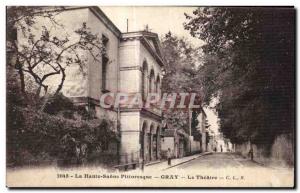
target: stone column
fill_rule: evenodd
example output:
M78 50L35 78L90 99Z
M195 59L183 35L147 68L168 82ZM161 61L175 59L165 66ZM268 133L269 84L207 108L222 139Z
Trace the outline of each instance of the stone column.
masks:
M120 154L120 163L135 162L139 160L140 148L140 142L139 144L140 135L139 114L134 112L122 112L120 117L121 129L121 133Z
M150 148L150 152L149 159L150 161L153 160L153 135L151 131L150 136L150 144L149 142Z
M147 136L147 131L145 131L143 138L144 136L144 142L143 140L144 146L144 152L143 150L144 156L143 154L144 162L148 161L147 160L147 156L148 152L147 154L148 148L148 144L147 139L148 141Z
M156 137L157 143L157 159L160 160L160 151L161 147L160 149L161 145L161 141L160 134L161 133L157 132L157 139Z

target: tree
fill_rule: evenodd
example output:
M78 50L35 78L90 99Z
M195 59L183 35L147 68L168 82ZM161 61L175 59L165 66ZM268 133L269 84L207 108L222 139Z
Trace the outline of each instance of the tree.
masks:
M101 119L95 116L95 112L88 109L84 106L76 105L68 98L64 96L60 92L64 84L65 79L68 74L65 71L72 65L78 66L82 75L84 76L87 63L86 57L91 57L95 60L99 60L106 51L103 47L101 38L91 32L90 28L85 22L77 29L66 35L62 33L56 33L63 31L64 25L56 20L59 15L65 11L65 7L7 7L7 72L7 165L10 166L17 166L29 164L49 163L57 161L64 160L68 162L76 157L76 147L80 147L81 151L80 156L84 159L90 159L89 153L96 152L109 142L113 140L118 140L117 132L115 128L114 121L106 119ZM60 74L60 80L55 91L51 94L46 83L50 78ZM41 109L40 106L41 100L43 104ZM44 26L39 26L42 22Z
M199 49L192 46L186 39L178 37L169 32L162 38L162 47L165 61L163 81L162 82L162 91L165 93L197 93L197 95L201 96L202 86L197 72L199 67L201 64L201 57L199 57ZM164 115L170 125L175 129L184 129L189 133L189 115L187 109L165 109Z
M165 62L164 71L164 79L162 83L162 89L166 92L190 92L201 93L202 86L199 80L197 72L198 67L201 65L201 56L200 49L192 46L186 39L178 37L169 32L162 38L162 47L164 55Z
M221 131L234 142L241 142L249 139L257 143L271 143L275 136L284 133L290 133L294 131L294 108L295 103L294 98L295 94L294 57L294 31L295 11L288 8L226 8L207 7L195 9L192 16L186 14L187 21L184 25L185 29L189 30L191 35L199 38L207 43L202 47L204 54L204 64L201 68L202 80L205 86L205 101L208 102L214 97L218 97L219 101L216 107L220 120Z
M15 67L18 71L20 78L20 88L23 94L25 91L25 79L23 70L17 56L18 50L17 40L18 32L25 34L30 32L31 28L27 27L34 25L36 21L36 19L41 18L46 18L56 24L54 17L61 12L63 8L55 7L51 12L43 10L43 7L37 7L39 6L33 7L12 6L7 8L6 15L7 13L6 22L6 40L7 60L7 64Z
M7 12L7 23L8 29L7 34L14 34L9 36L7 44L9 50L16 56L15 68L19 70L22 93L25 93L25 83L24 73L28 74L33 79L37 86L36 95L39 97L43 88L45 95L48 91L48 85L44 82L51 77L57 75L61 75L60 81L57 86L54 95L58 94L62 89L66 76L65 70L72 65L78 65L83 75L86 73L84 69L87 64L87 58L83 57L81 53L86 52L90 54L95 60L99 60L105 51L100 37L95 34L92 34L86 23L82 23L82 27L74 31L74 34L68 35L55 34L50 30L53 27L63 30L63 25L57 22L55 17L64 11L64 7L55 7L51 8L39 7L8 7ZM36 30L35 26L41 18L44 19L49 20L49 26L42 26L42 29Z

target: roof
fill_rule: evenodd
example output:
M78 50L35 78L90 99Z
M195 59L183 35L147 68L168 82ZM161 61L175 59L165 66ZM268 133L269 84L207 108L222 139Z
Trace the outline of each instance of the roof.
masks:
M121 36L121 32L116 26L106 15L98 6L93 6L89 7L91 11L92 11L97 15L95 16L99 16L98 18L109 28L119 37ZM108 27L107 25L108 23Z
M63 8L67 11L69 10L82 9L90 9L95 15L99 20L101 20L104 25L109 29L118 37L120 37L122 33L121 32L116 26L106 15L98 6L67 6Z

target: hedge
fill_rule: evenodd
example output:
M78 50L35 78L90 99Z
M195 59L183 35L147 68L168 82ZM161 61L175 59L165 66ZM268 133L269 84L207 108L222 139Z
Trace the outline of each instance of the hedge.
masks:
M46 113L35 111L33 108L13 106L8 108L7 113L7 165L12 167L22 165L43 164L62 163L68 165L76 158L78 163L78 154L76 154L76 147L86 147L85 155L81 155L80 159L84 159L88 161L89 157L88 156L92 151L101 150L104 144L112 140L118 140L117 132L113 125L113 123L104 119L82 120L75 120L67 119L62 116L54 115L50 115Z

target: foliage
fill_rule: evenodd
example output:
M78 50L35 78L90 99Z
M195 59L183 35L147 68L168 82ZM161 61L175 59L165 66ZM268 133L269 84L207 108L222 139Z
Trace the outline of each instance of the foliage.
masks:
M47 101L45 105L44 104L43 112L45 112L52 115L56 115L61 116L67 119L78 120L88 120L95 119L97 118L95 112L89 109L88 110L86 106L79 105L75 105L71 99L67 97L66 98L63 94L59 93L59 94L49 96Z
M67 75L64 71L71 66L78 66L82 74L85 75L85 67L87 64L87 57L83 57L83 53L87 53L91 55L94 60L99 60L105 51L101 39L98 35L92 33L87 24L83 22L81 28L74 30L73 34L56 33L64 30L63 24L57 22L56 17L64 11L64 7L8 7L7 12L7 23L8 29L7 34L16 34L10 36L7 40L7 48L16 55L15 67L19 70L22 86L22 91L25 93L26 85L24 73L30 76L34 81L37 86L36 95L39 96L42 88L46 94L48 91L48 87L47 80L51 77L59 75L60 79L53 94L58 94L61 90ZM38 26L41 22L46 24L43 26ZM16 41L18 38L18 44Z
M18 80L18 74L13 67L9 66L6 67L7 86L7 94L6 92L7 100L7 106L11 105L15 105L22 106L24 103L24 99L22 95L21 94L19 83L19 82L15 80Z
M77 106L73 104L71 100L61 94L60 92L63 86L66 76L65 70L71 66L77 65L84 76L87 59L81 55L84 52L89 54L94 60L98 60L105 51L102 47L102 40L96 35L91 33L90 28L84 23L71 34L64 35L56 32L63 30L63 24L57 22L56 17L64 11L65 7L31 7L13 6L7 8L7 67L7 166L14 166L58 162L62 162L68 165L72 160L85 159L89 161L95 152L104 151L111 140L118 140L115 127L112 121L105 119L98 119L93 115L83 106ZM57 85L57 89L52 93L48 92L47 79L60 74L61 78ZM47 94L42 96L41 89ZM38 26L42 23L46 26Z
M70 99L64 96L63 94L59 93L59 94L49 97L50 98L44 108L44 112L45 112L52 115L56 115L61 112L66 111L70 111L74 112L76 107L75 106Z
M17 56L18 50L17 39L18 41L18 34L22 33L25 37L27 33L31 33L32 26L40 19L49 19L50 22L56 25L57 23L54 17L60 13L65 9L62 7L54 7L50 11L46 11L45 7L37 6L32 7L28 6L8 6L6 13L6 41L7 61L7 65L14 66L18 70L20 82L20 88L23 95L25 92L25 80L26 78L23 71L20 63Z
M61 94L52 96L45 106L44 112L35 109L36 105L27 105L34 104L33 100L29 100L30 92L25 99L21 93L18 82L15 76L18 76L16 69L7 65L7 165L12 167L31 164L43 164L47 165L56 162L68 165L74 163L78 163L78 157L75 150L76 146L82 147L86 147L86 152L84 155L80 154L79 159L89 161L94 159L95 156L103 151L109 142L113 140L118 140L118 136L113 122L106 119L96 119L83 107L73 105L72 101Z
M198 128L197 128L199 124L198 118L199 114L199 112L197 111L192 111L191 122L191 126L193 133L197 133L196 132Z
M204 63L200 70L202 80L204 85L205 101L207 103L213 98L218 98L219 102L216 107L220 120L220 128L226 137L230 139L234 142L241 142L249 139L256 143L271 143L275 136L281 133L293 132L294 128L295 94L295 81L294 70L295 66L294 55L294 34L295 12L290 9L262 8L224 8L206 7L196 9L192 16L186 15L187 21L184 25L185 29L189 30L192 36L202 39L206 44L202 47L204 54Z
M201 95L202 84L199 81L197 70L200 64L199 55L199 49L192 46L186 39L178 37L169 32L162 39L162 47L165 61L163 81L162 82L162 91L165 93L197 93L200 97ZM187 109L168 109L164 111L164 115L167 120L168 124L174 129L183 129L189 133L189 122L188 113Z
M7 158L8 165L14 166L26 164L31 160L40 163L44 163L60 161L67 163L77 158L76 157L75 146L83 147L87 147L84 158L88 160L90 154L94 151L101 150L108 141L117 140L117 136L112 121L97 119L87 121L67 119L61 116L54 116L42 112L38 112L33 109L14 106L14 107L8 109L7 132ZM30 155L31 159L29 160L22 156L25 154Z
M178 37L169 32L161 39L164 57L165 61L164 70L164 77L162 84L162 88L164 92L176 93L185 92L194 92L200 95L202 87L201 82L199 82L197 71L200 65L201 57L200 49L192 46L186 39Z

